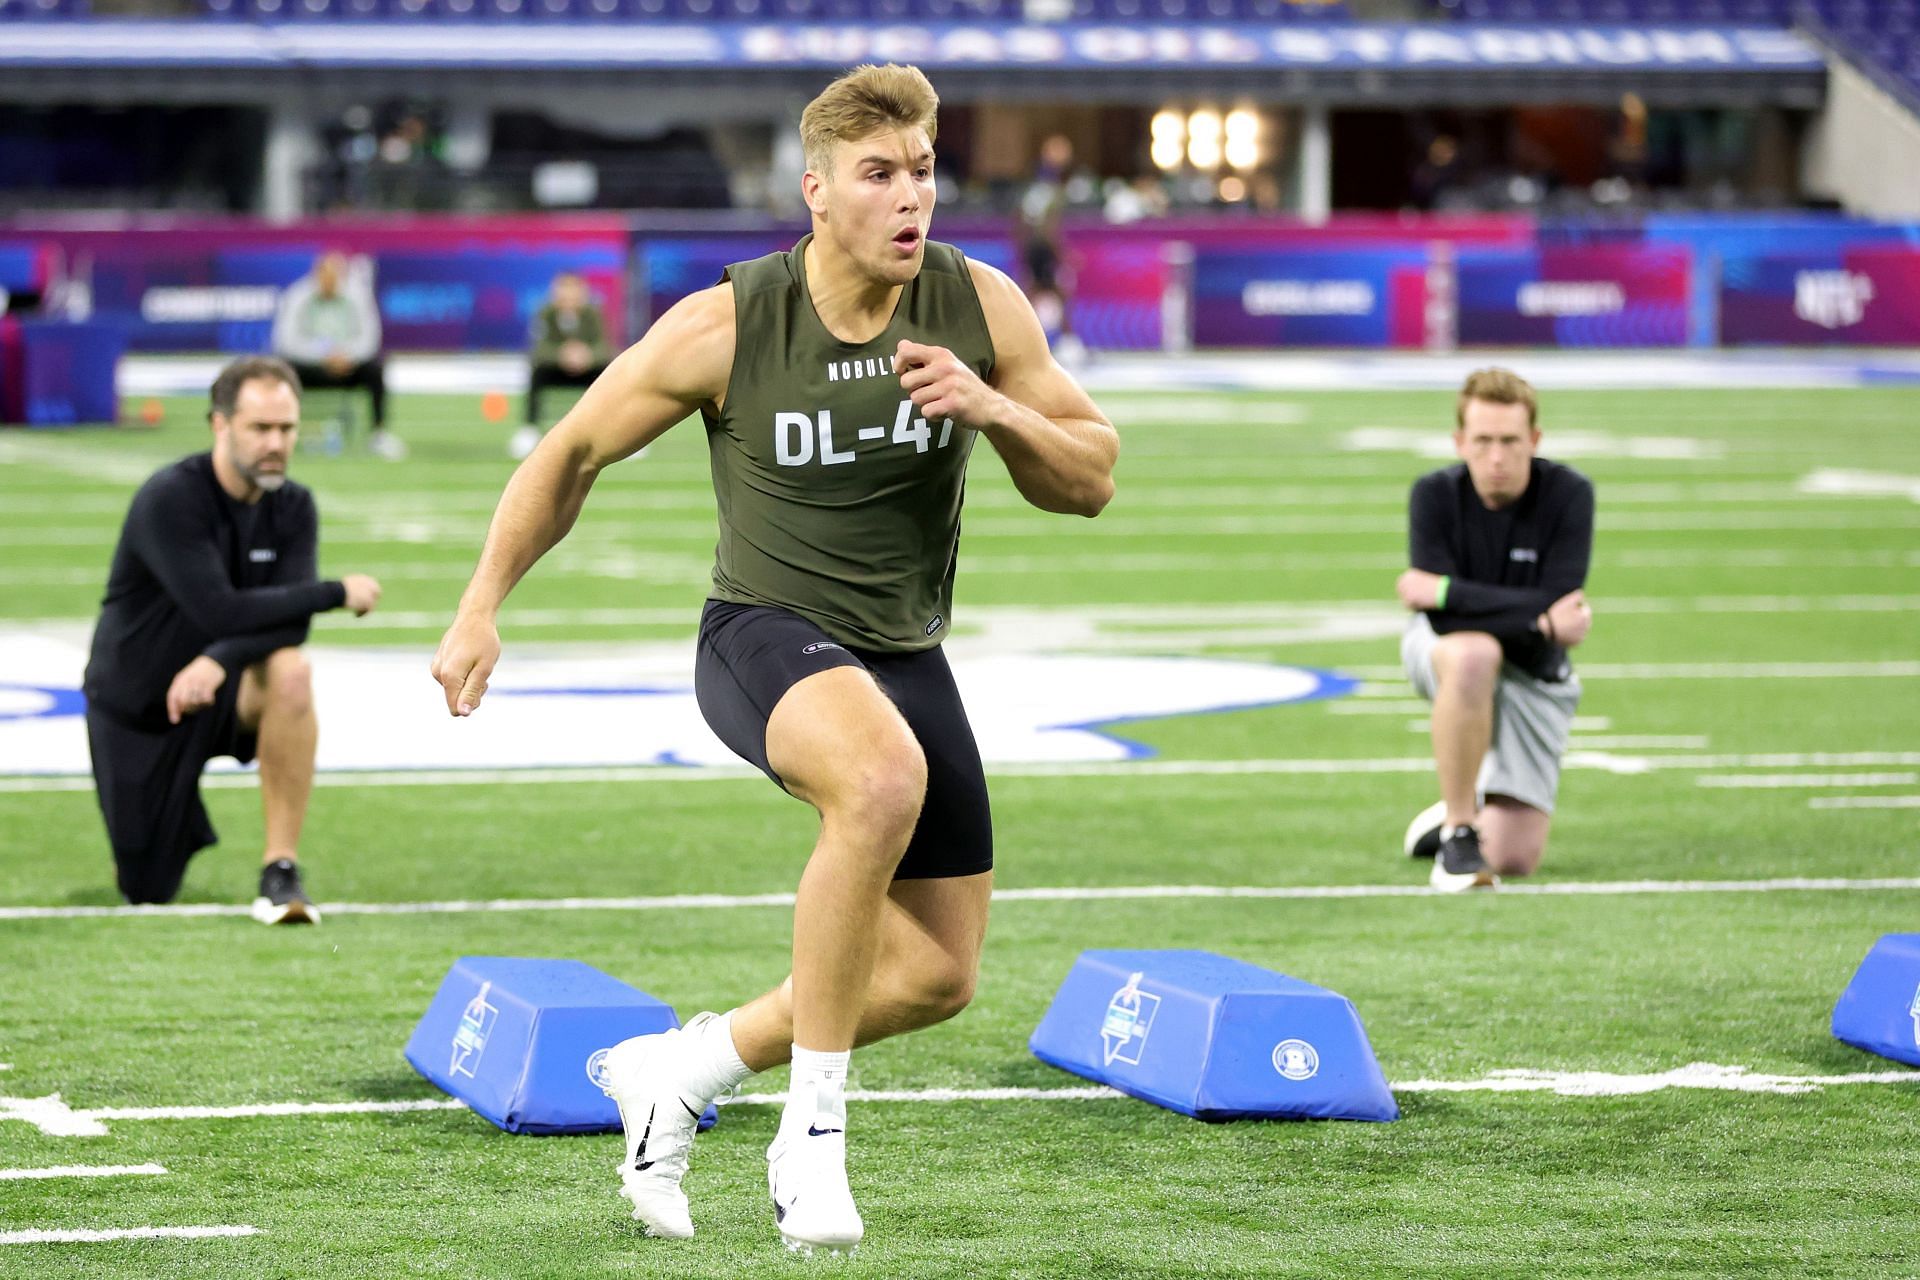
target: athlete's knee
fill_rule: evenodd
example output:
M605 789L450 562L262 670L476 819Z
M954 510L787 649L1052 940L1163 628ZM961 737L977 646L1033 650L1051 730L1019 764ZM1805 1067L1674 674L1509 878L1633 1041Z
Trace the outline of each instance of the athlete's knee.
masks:
M289 647L274 651L264 661L264 682L267 700L283 712L294 715L304 714L312 705L312 664L301 649Z
M169 903L177 894L183 878L182 868L157 864L134 855L117 862L117 884L122 895L128 903L136 905Z
M878 744L848 762L821 805L824 820L847 830L879 850L889 850L896 858L911 837L925 799L927 780L925 756L918 743L904 732L898 740Z
M1498 641L1487 632L1455 632L1439 639L1434 650L1434 667L1443 687L1451 685L1464 691L1482 692L1491 691L1497 681L1503 659L1503 652Z
M1520 877L1530 875L1537 870L1543 858L1549 834L1549 818L1538 810L1520 809L1511 815L1497 803L1481 815L1481 851L1491 869L1503 877Z
M975 994L977 982L976 967L952 956L941 952L940 959L924 963L913 975L913 989L910 998L918 1016L916 1020L920 1025L930 1025L953 1018L970 1004Z

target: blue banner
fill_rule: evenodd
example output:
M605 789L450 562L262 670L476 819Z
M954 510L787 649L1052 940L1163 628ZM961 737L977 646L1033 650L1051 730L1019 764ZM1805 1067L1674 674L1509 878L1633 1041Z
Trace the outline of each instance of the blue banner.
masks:
M1538 72L1625 70L1692 72L1818 71L1825 65L1819 53L1797 33L1771 28L1700 26L1501 26L1476 24L1087 24L949 23L896 25L680 23L648 21L640 24L381 22L230 26L199 23L113 22L12 25L0 50L0 66L165 66L279 68L310 67L843 68L864 62L910 62L929 70L1014 68L1130 71L1138 69L1376 69Z

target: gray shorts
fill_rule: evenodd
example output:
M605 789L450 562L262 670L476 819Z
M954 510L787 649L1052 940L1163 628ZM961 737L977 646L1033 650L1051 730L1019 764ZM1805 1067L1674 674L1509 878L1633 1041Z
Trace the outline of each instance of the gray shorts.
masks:
M1497 686L1491 746L1480 771L1476 785L1482 804L1488 795L1507 796L1551 815L1553 811L1562 760L1582 690L1577 674L1562 682L1542 681L1510 663L1504 663ZM1433 667L1433 650L1438 638L1424 614L1415 614L1403 637L1401 649L1404 668L1416 692L1431 703L1438 687Z

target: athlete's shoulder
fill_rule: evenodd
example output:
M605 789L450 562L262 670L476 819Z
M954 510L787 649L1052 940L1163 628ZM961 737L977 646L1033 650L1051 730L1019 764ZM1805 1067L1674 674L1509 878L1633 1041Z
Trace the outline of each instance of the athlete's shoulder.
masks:
M1467 469L1464 463L1457 463L1425 473L1414 481L1410 491L1417 498L1425 496L1439 497L1455 491L1467 478Z
M726 287L734 292L729 296L742 298L770 290L788 290L797 286L798 281L793 269L792 250L772 252L759 257L730 264L724 269L721 282L717 287Z
M1572 466L1546 458L1536 456L1533 461L1536 475L1546 482L1549 492L1571 496L1578 494L1592 495L1594 486L1589 478Z

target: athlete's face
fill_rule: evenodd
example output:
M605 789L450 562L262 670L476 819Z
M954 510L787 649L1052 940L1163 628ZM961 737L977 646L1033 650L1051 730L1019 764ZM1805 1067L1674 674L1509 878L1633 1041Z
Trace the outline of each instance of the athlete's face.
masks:
M1462 424L1453 435L1458 456L1466 463L1475 489L1483 502L1493 507L1505 506L1522 496L1530 479L1530 465L1541 434L1530 422L1528 408L1521 404L1504 404L1470 398L1465 407Z
M807 173L802 186L816 223L816 236L824 236L868 276L894 286L910 282L920 269L936 196L932 145L924 128L883 130L866 138L835 143L829 174Z
M233 415L212 414L216 451L222 454L228 466L251 487L267 492L277 491L286 483L288 467L297 439L299 420L299 400L291 386L276 379L256 378L243 382L236 397Z

